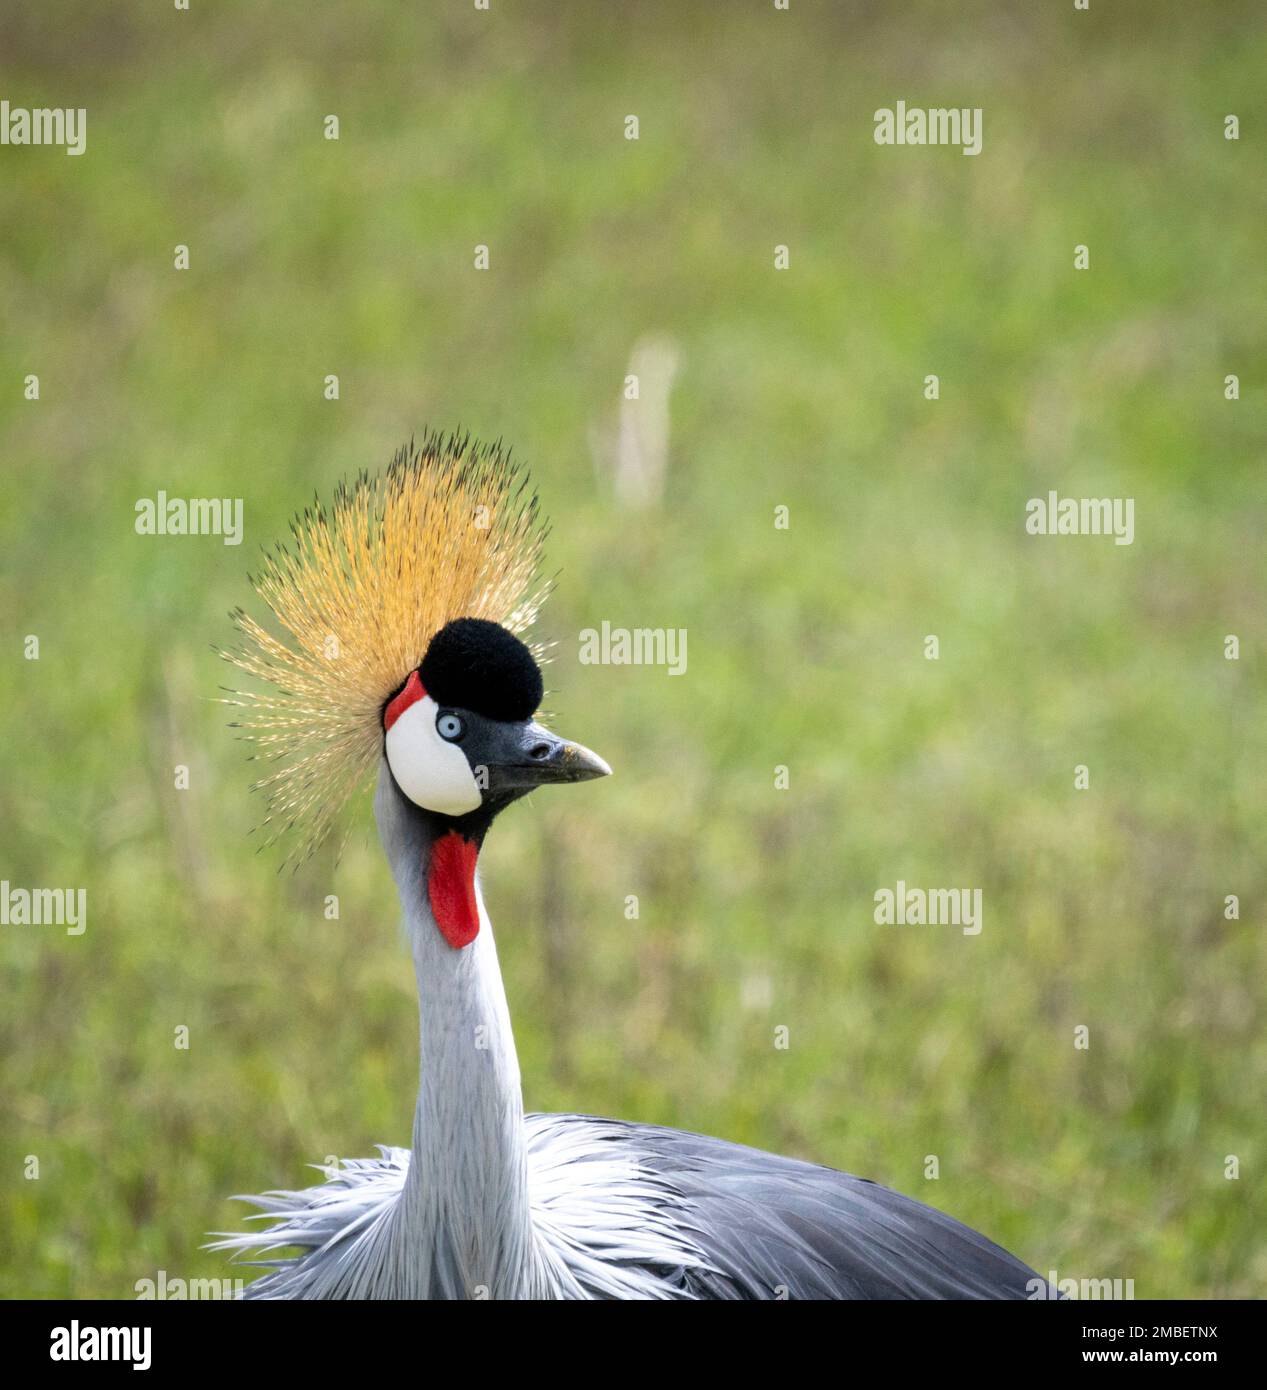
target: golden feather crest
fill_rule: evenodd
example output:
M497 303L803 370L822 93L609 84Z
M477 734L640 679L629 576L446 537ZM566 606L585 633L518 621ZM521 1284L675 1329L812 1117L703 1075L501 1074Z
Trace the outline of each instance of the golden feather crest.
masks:
M276 636L240 608L230 615L247 643L220 656L273 688L264 692L230 691L226 702L248 711L235 725L276 768L252 786L267 797L269 840L294 827L302 832L308 854L328 835L338 811L373 773L382 749L382 706L420 662L434 633L455 617L483 617L521 635L533 622L547 590L537 585L545 528L526 474L498 444L482 445L466 436L431 434L399 451L385 472L339 485L330 508L318 499L292 522L292 544L277 544L251 582L286 635Z

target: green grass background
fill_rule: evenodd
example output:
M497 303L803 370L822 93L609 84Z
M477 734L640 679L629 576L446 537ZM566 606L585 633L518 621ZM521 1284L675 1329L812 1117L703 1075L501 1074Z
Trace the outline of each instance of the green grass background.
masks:
M304 1183L306 1163L408 1141L416 1077L415 988L365 801L341 862L328 853L292 877L253 847L249 769L212 697L228 673L214 656L258 552L308 499L430 424L504 436L531 463L549 515L559 584L541 626L556 724L610 758L610 782L542 793L498 824L483 859L531 1109L579 1109L702 1130L867 1174L944 1208L1061 1277L1132 1277L1137 1296L1261 1296L1267 1281L1264 1229L1264 556L1264 14L1253 4L1065 4L529 4L194 3L192 9L102 3L7 7L0 17L0 94L13 104L87 107L88 153L0 148L0 600L0 874L14 884L86 887L88 932L1 928L0 1294L131 1297L137 1279L230 1273L199 1241L242 1218L227 1194ZM614 420L633 343L667 334L680 351L665 501L644 513L622 507L592 463L590 437ZM876 147L871 113L897 101L984 108L984 153ZM1024 501L1047 492L1136 498L1136 543L1026 537ZM602 622L689 629L689 673L578 665L577 632ZM985 931L874 926L871 894L897 881L984 889ZM157 493L244 498L246 542L136 536L134 504Z

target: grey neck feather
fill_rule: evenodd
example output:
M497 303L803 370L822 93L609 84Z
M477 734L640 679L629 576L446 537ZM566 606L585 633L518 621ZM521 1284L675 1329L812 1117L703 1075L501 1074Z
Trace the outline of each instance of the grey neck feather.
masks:
M375 813L380 835L396 881L415 965L419 995L421 1072L409 1170L394 1219L391 1242L395 1276L420 1285L396 1295L425 1298L538 1297L545 1274L529 1212L522 1098L518 1062L490 923L479 894L480 930L472 944L456 950L445 941L431 913L426 878L433 832L429 820L401 795L383 762L375 797Z

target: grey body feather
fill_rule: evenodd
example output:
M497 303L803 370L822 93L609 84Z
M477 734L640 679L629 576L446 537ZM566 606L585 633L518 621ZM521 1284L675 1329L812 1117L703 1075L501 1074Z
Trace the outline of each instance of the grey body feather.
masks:
M720 1140L663 1128L570 1115L525 1116L530 1208L538 1260L537 1276L513 1296L588 1299L1025 1299L1046 1286L1032 1270L989 1240L934 1209L864 1179ZM231 1237L217 1246L263 1257L280 1246L297 1246L304 1253L278 1262L275 1272L249 1286L248 1298L407 1297L408 1280L397 1284L382 1259L410 1163L408 1150L384 1148L380 1159L348 1161L335 1178L318 1188L252 1198L272 1227ZM451 1288L420 1296L491 1297L485 1283L462 1292Z

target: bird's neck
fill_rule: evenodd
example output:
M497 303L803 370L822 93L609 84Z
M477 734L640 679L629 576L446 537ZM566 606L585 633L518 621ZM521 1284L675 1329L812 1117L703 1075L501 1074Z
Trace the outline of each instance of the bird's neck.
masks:
M413 806L399 792L384 765L374 808L398 888L415 965L419 993L421 1072L408 1177L399 1203L397 1229L404 1259L427 1285L416 1292L423 1297L494 1298L532 1285L536 1253L529 1210L520 1076L504 989L489 921L477 885L474 890L478 929L469 944L455 946L437 918L429 883L436 860L435 847L448 832L442 822Z

